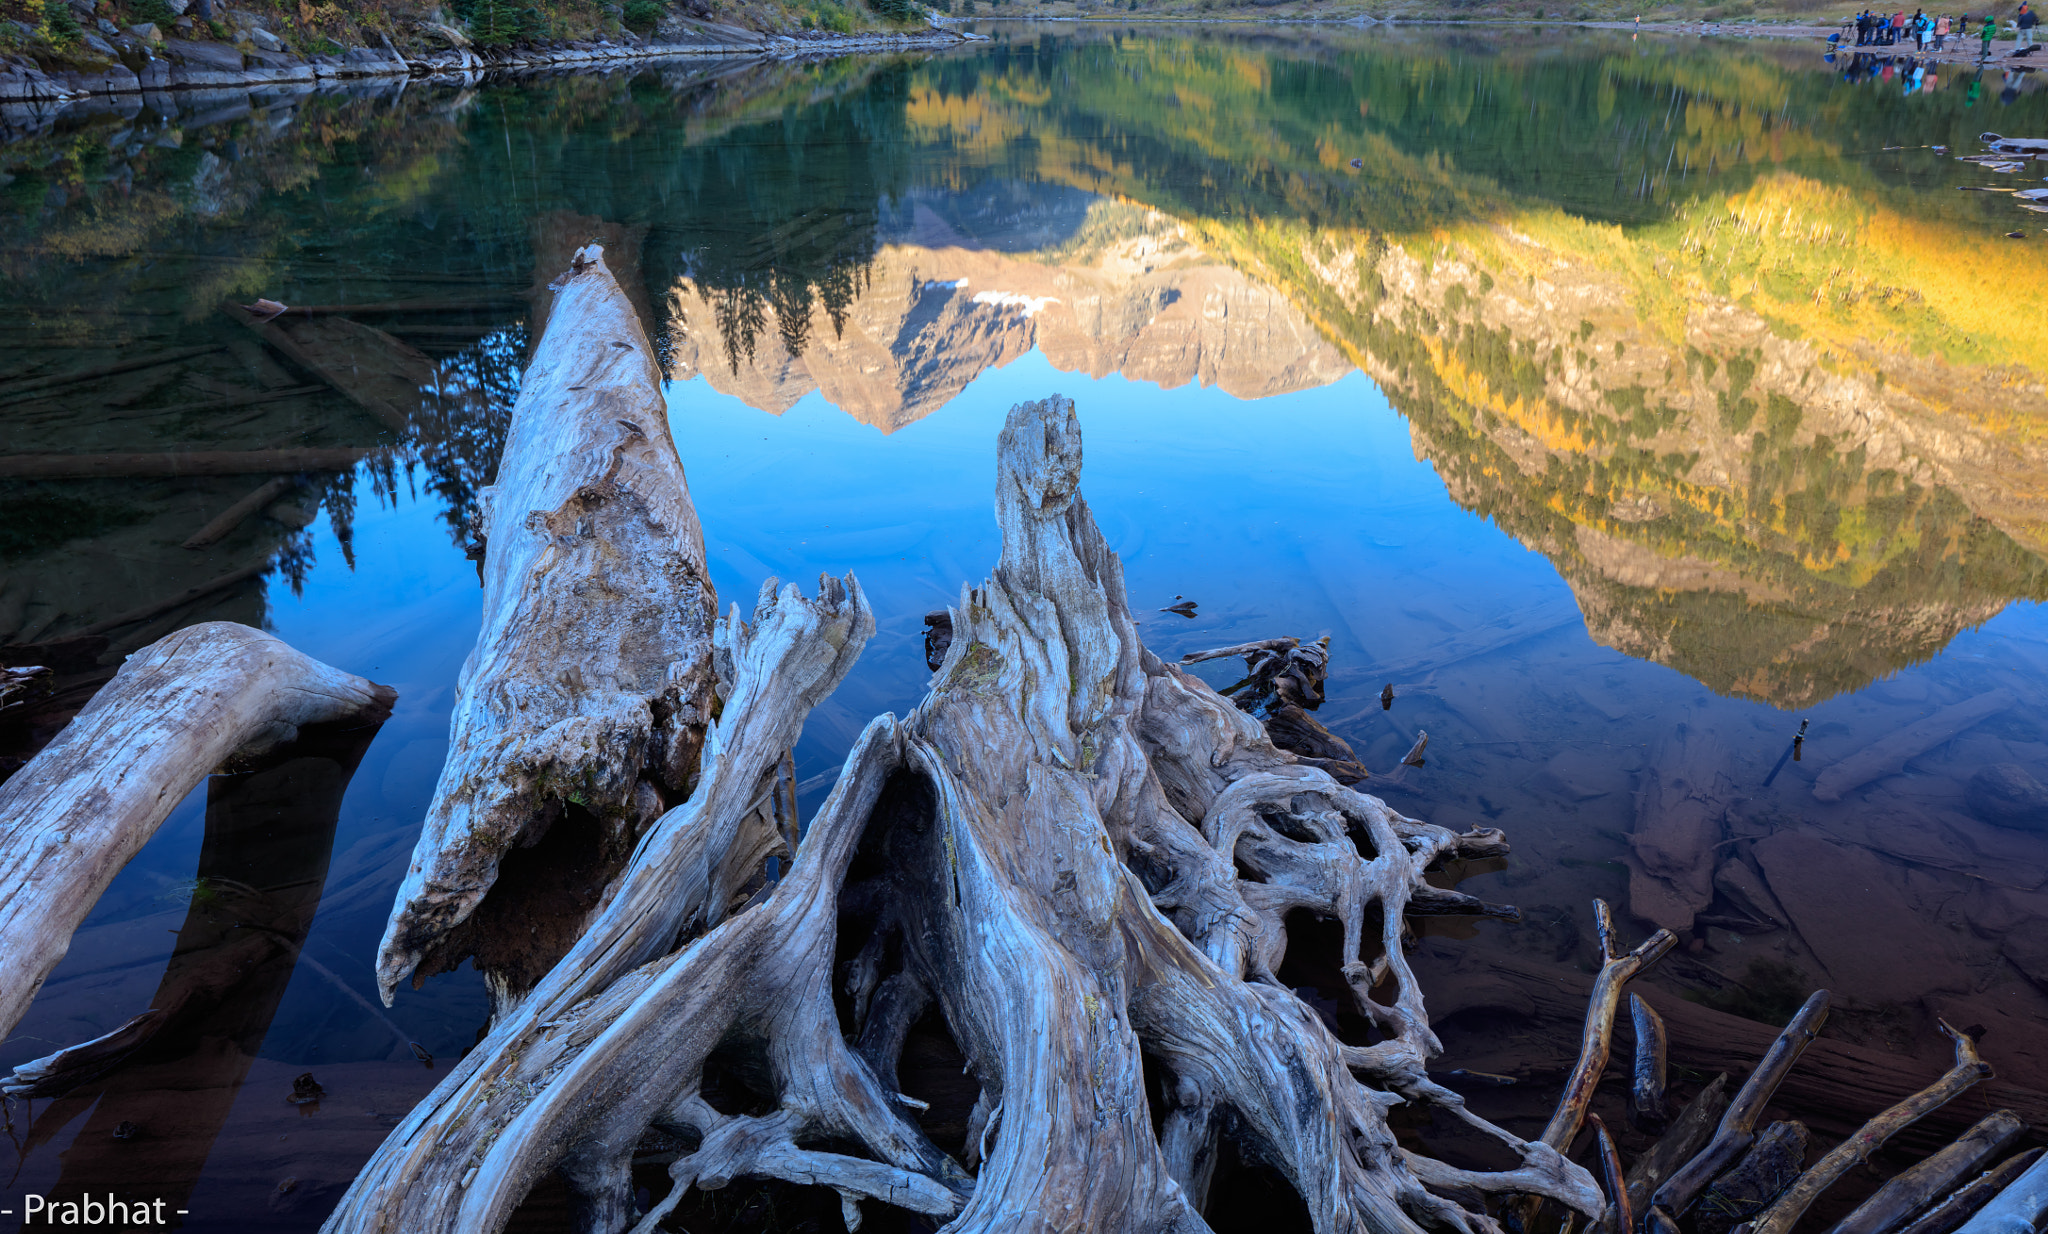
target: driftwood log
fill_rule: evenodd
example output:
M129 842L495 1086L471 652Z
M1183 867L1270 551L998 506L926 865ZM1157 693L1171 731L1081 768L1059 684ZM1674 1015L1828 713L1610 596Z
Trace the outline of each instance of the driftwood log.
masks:
M12 1030L49 973L68 950L71 934L112 880L191 789L230 757L276 747L294 738L301 726L349 721L381 722L395 700L396 692L312 660L270 635L233 623L208 623L182 629L137 652L54 740L1 786L0 790L0 1036Z
M1728 1106L1708 1145L1666 1180L1652 1196L1652 1212L1674 1222L1685 1214L1696 1198L1724 1170L1733 1165L1755 1140L1755 1125L1782 1080L1816 1036L1830 1009L1831 995L1825 990L1813 993L1777 1037Z
M445 971L474 953L503 1012L568 950L652 821L690 794L711 709L713 593L705 568L702 535L669 432L653 348L595 246L556 285L555 315L522 385L495 485L482 493L483 629L459 680L448 755L380 950L377 978L387 1006L399 980Z
M2042 1222L2048 1218L2048 1157L2039 1157L1958 1228L1958 1234L2026 1234L2039 1229Z
M2036 1163L2048 1151L2037 1147L2013 1156L1952 1193L1947 1199L1932 1207L1906 1227L1901 1234L1951 1234Z
M748 1175L834 1189L852 1226L868 1202L924 1213L958 1230L1202 1230L1203 1192L1223 1142L1271 1164L1297 1190L1318 1230L1497 1232L1486 1196L1538 1194L1594 1217L1604 1204L1593 1178L1554 1149L1487 1125L1423 1071L1438 1049L1403 949L1406 911L1427 870L1449 858L1502 854L1499 832L1454 833L1398 814L1275 747L1252 717L1141 646L1113 557L1080 496L1081 439L1071 403L1057 398L1013 408L997 448L1002 559L981 587L963 587L930 694L907 718L878 717L859 738L827 802L797 839L779 775L806 715L842 678L875 626L856 582L822 579L816 599L767 585L749 620L736 611L712 631L721 701L689 797L653 822L580 939L373 1156L327 1223L327 1231L497 1231L551 1172L566 1181L584 1231L648 1230L691 1194ZM908 1028L927 1013L942 1020L980 1091L960 1143L934 1144L895 1085ZM1344 951L1331 960L1372 1037L1345 1043L1276 975L1296 911L1337 921ZM1384 1116L1403 1099L1436 1105L1501 1142L1518 1163L1495 1173L1457 1168L1399 1148ZM569 362L594 363L586 321L631 310L595 263L570 278L540 351L561 367L528 377L527 391L567 385ZM671 1189L642 1214L631 1181L636 1147L670 1158ZM793 864L779 881L764 878L764 859L796 839Z
M1746 1234L1788 1234L1813 1201L1852 1167L1865 1161L1897 1132L1993 1074L1991 1067L1980 1058L1971 1037L1939 1021L1940 1029L1953 1040L1956 1052L1956 1063L1938 1081L1868 1121L1856 1133L1832 1149L1810 1168L1768 1209L1755 1220L1740 1228Z
M2013 1112L2001 1110L1987 1116L1951 1145L1895 1176L1846 1218L1836 1224L1830 1234L1887 1234L1935 1199L1951 1192L1958 1182L2008 1147L2025 1131L2025 1126Z

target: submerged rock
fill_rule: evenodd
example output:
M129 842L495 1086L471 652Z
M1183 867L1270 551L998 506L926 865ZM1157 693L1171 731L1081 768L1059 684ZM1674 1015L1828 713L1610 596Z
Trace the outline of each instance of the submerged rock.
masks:
M1984 766L1971 777L1966 790L1966 800L1972 812L1982 820L2004 827L2035 829L2048 828L2048 786L2044 786L2024 767L2010 762Z

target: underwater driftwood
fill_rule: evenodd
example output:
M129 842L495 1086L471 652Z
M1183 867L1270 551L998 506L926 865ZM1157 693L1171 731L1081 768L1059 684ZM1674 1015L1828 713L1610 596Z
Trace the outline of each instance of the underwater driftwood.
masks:
M768 806L804 717L842 678L875 627L856 582L822 579L816 599L767 585L748 620L736 611L712 631L721 700L689 798L654 822L582 937L382 1145L329 1218L326 1231L499 1231L541 1178L559 1172L588 1231L648 1231L688 1195L749 1175L833 1188L852 1227L868 1202L951 1219L950 1230L1201 1230L1205 1186L1225 1136L1278 1170L1300 1194L1318 1231L1413 1232L1424 1226L1497 1234L1486 1196L1542 1194L1592 1217L1605 1203L1591 1176L1552 1147L1493 1128L1423 1071L1438 1048L1403 949L1406 913L1427 870L1446 860L1504 852L1498 831L1455 833L1401 815L1275 747L1253 718L1141 645L1113 557L1080 496L1081 437L1071 402L1057 398L1013 408L997 446L997 511L1004 549L988 581L961 591L944 657L919 708L869 724L779 882L763 879L764 858L789 842ZM960 1144L928 1139L895 1082L909 1026L935 1010L981 1089ZM1313 1008L1275 979L1295 909L1338 921L1351 1006L1377 1030L1374 1044L1341 1043ZM1519 1164L1493 1172L1460 1169L1398 1147L1385 1112L1403 1100L1431 1103L1503 1143ZM555 308L540 353L594 364L578 321L631 310L602 268L584 267ZM671 1190L641 1213L630 1171L640 1147L670 1160ZM1163 1109L1148 1097L1148 1065L1163 1088Z
M1300 762L1321 768L1343 784L1357 785L1370 775L1350 745L1310 715L1324 703L1329 653L1327 636L1305 645L1293 637L1270 639L1182 655L1182 665L1240 655L1246 663L1245 677L1218 692L1233 699L1239 708L1259 718L1273 744L1296 755ZM1420 744L1410 756L1419 759Z
M354 447L309 447L245 451L130 452L101 454L20 454L0 458L0 478L50 479L208 476L335 471L347 471L375 451Z
M423 391L434 384L433 363L425 354L389 334L342 317L299 318L269 315L250 306L225 304L221 312L245 326L301 370L327 384L391 430L402 435L410 429Z
M51 743L0 788L0 1011L0 1036L12 1030L46 977L67 951L72 933L114 877L193 787L234 754L282 745L308 724L382 720L395 700L395 692L309 658L268 634L232 623L218 622L184 628L137 652Z
M387 1006L399 980L445 971L475 952L502 1013L567 950L652 821L690 794L711 709L713 594L706 572L702 536L669 431L652 347L594 245L559 283L553 320L523 381L495 484L482 494L484 625L458 684L447 760L379 951L378 982ZM534 850L554 832L553 845L516 868L518 850ZM511 879L497 902L487 898L503 876Z

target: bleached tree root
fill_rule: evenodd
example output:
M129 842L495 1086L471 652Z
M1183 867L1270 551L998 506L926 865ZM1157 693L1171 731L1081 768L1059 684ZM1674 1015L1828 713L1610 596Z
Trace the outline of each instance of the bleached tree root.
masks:
M72 933L115 876L191 789L233 755L259 752L293 740L301 726L350 721L375 724L389 714L396 692L316 661L267 634L235 623L215 622L186 627L135 653L63 732L0 788L0 1021L0 1036L12 1030L49 973L66 953Z
M696 788L687 802L663 815L646 834L606 905L580 939L534 990L496 1021L486 1038L387 1139L327 1221L326 1230L429 1231L500 1228L504 1219L474 1216L478 1203L514 1205L539 1174L560 1163L588 1208L585 1228L617 1231L629 1220L630 1190L600 1147L571 1135L580 1122L642 1107L688 1059L638 1050L630 1035L606 1036L607 1029L678 966L723 960L725 975L684 993L708 1000L709 1013L744 1022L743 984L775 984L760 956L783 944L798 952L807 939L759 934L764 909L787 902L797 874L718 931L734 899L784 841L770 813L778 770L810 710L842 679L875 627L858 586L827 579L816 602L769 582L749 624L735 613L713 629L724 701L720 719L708 729ZM603 1071L607 1059L622 1066L633 1082L564 1114L558 1097ZM823 837L832 812L874 799L856 776L844 776L811 833ZM524 1130L550 1110L571 1124L537 1133ZM627 1155L651 1116L621 1142L604 1141ZM505 1155L529 1139L528 1155L509 1162ZM787 967L801 975L801 955L792 954ZM603 1038L604 1048L592 1055L584 1048Z
M496 482L483 498L483 628L458 684L448 757L378 955L378 985L388 1006L398 981L446 970L476 953L502 1013L558 960L602 901L647 826L690 793L711 702L711 637L717 603L706 573L702 536L670 434L652 346L597 248L591 245L558 282L550 324L522 385ZM538 846L555 827L584 834L558 837L534 879L509 878L496 900L486 900L518 850ZM545 885L552 899L527 894L525 882ZM563 871L563 850L572 850L580 864Z
M1255 719L1141 646L1112 556L1079 494L1080 436L1071 403L1057 398L1013 408L997 449L1002 559L983 586L963 589L930 694L908 717L871 722L780 882L743 896L780 838L767 811L780 761L810 708L838 681L874 627L856 585L824 581L818 601L766 589L750 624L735 615L715 630L723 708L709 731L697 790L651 828L591 929L386 1143L330 1218L326 1231L499 1231L538 1179L559 1171L589 1232L651 1231L686 1195L746 1174L834 1188L851 1222L872 1202L950 1218L955 1231L1202 1230L1202 1194L1221 1136L1272 1165L1298 1190L1318 1231L1411 1234L1423 1225L1494 1234L1487 1196L1541 1194L1594 1217L1605 1203L1591 1176L1545 1143L1524 1141L1478 1118L1423 1070L1439 1049L1403 949L1406 914L1432 865L1505 851L1498 831L1458 834L1403 816L1273 746ZM926 1138L895 1088L905 1033L935 1007L981 1088L965 1141L950 1153ZM1292 911L1340 923L1343 978L1372 1038L1347 1043L1277 977ZM1496 1172L1465 1171L1397 1147L1385 1111L1404 1100L1434 1103L1509 1147L1520 1165ZM635 1147L656 1139L676 1148L670 1192L639 1214L630 1173Z

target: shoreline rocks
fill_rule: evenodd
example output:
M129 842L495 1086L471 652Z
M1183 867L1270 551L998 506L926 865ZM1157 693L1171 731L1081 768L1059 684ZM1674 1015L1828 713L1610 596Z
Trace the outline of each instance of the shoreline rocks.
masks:
M46 66L20 53L0 55L0 103L61 104L97 96L192 89L243 88L386 77L434 78L541 68L579 67L706 56L776 58L953 47L966 40L960 33L936 29L911 33L840 35L807 32L804 38L695 22L681 37L615 43L571 41L540 48L480 49L463 38L444 49L408 57L388 44L381 48L355 47L338 54L295 55L287 51L163 37L152 30L146 35L131 30L108 40L94 35L90 50L115 57L106 65Z

